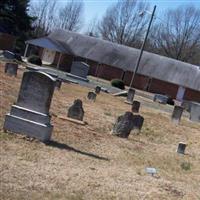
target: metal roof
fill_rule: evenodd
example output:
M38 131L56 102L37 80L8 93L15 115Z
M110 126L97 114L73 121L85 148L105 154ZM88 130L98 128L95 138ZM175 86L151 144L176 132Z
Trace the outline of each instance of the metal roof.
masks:
M51 40L50 38L46 37L41 37L43 38L34 39L26 41L26 43L41 47L45 47L45 48L53 50L59 52L65 52L65 50L62 46L62 44L61 44L57 41Z
M107 41L89 36L84 35L68 31L58 29L51 33L48 37L51 41L57 42L58 47L64 49L63 52L68 54L77 56L92 60L100 63L116 67L124 70L133 71L136 65L136 62L140 51L137 49L117 44ZM200 91L200 68L197 66L166 57L151 53L147 52L144 52L141 61L138 71L138 73L147 76L186 87L189 88Z

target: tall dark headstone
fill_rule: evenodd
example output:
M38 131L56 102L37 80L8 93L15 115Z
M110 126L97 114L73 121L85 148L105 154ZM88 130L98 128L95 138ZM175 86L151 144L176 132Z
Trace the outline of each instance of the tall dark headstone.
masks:
M133 102L131 110L132 108L132 112L137 113L139 112L140 104L140 102L138 101L133 101Z
M80 99L76 99L73 104L68 110L68 114L66 115L70 118L75 119L82 121L83 121L84 113L82 102Z
M100 86L96 86L95 91L96 94L99 94L101 90L101 87Z
M128 103L132 104L133 102L134 97L135 93L135 89L131 88L130 87L127 94L127 98L125 102Z
M144 121L144 117L143 117L140 115L134 115L134 119L133 132L139 134L142 128Z
M9 75L10 76L17 76L18 64L14 63L6 63L5 66L5 73Z
M196 122L200 122L200 103L195 102L191 102L190 111L190 120Z
M184 108L181 106L174 106L174 108L171 118L173 123L178 124L180 123L178 122L180 122L183 111Z
M180 142L177 149L177 153L184 154L185 154L185 150L187 145L184 143Z
M4 126L4 130L7 130L16 133L24 134L30 137L36 138L44 142L50 140L53 128L53 127L50 123L50 118L49 111L54 90L55 84L55 79L46 73L33 71L25 72L24 73L22 80L21 86L16 104L12 105L10 113L6 115L5 120Z

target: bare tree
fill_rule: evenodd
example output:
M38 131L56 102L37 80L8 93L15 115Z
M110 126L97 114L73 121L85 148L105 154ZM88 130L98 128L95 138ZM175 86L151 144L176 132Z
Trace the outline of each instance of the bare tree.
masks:
M97 17L93 17L95 18L91 19L89 23L88 22L87 30L85 34L93 37L99 37L98 28L98 21Z
M56 10L57 7L56 0L44 0L42 1L35 1L31 2L30 13L33 16L37 18L34 23L33 26L35 27L34 34L37 37L42 36L49 33L55 26Z
M164 16L165 22L161 21L155 28L152 35L153 43L153 47L155 52L161 54L183 61L188 62L195 64L200 64L200 9L193 6L186 5L188 6L181 6L174 10L168 10Z
M140 17L139 13L144 10L148 9L148 4L143 2L140 2L136 0L125 0L121 1L119 0L118 2L112 5L107 10L100 23L99 24L99 31L103 39L109 40L113 42L130 46L138 46L138 42L143 35L147 24L147 20L146 16Z
M81 1L77 2L77 1L72 0L66 4L63 8L60 8L59 13L57 26L63 29L73 31L77 31L81 29L82 22L83 8L84 6L83 1Z

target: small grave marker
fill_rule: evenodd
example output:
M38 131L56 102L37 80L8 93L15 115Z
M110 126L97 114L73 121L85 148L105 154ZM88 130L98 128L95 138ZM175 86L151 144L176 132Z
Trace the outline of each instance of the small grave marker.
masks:
M145 169L146 173L151 174L153 177L157 172L156 168L148 167Z
M131 88L130 87L127 94L127 98L125 102L126 103L132 104L133 102L134 97L135 93L135 89Z
M185 150L187 145L185 143L181 142L178 144L177 153L184 154L185 154Z
M95 91L96 94L99 94L101 90L101 87L100 86L96 86Z
M82 102L80 99L76 99L73 104L68 110L68 112L67 117L78 120L83 121L84 113Z
M87 98L90 100L95 101L96 99L96 93L92 92L88 92Z
M5 73L11 76L17 76L18 64L14 63L6 63L5 66Z
M140 102L138 101L133 101L132 108L131 107L132 112L137 113L139 112L140 104Z
M134 124L134 116L132 112L126 112L125 114L118 117L111 132L111 134L124 138L128 138L128 137L130 133L133 128Z
M173 123L178 124L179 124L183 111L184 108L181 106L174 106L174 108L171 118Z

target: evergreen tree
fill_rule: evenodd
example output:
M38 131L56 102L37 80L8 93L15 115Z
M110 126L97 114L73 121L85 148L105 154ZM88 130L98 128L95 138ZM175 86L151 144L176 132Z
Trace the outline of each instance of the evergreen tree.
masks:
M0 3L0 28L8 33L12 34L16 36L17 36L17 40L16 44L18 48L22 49L24 45L23 42L29 37L27 37L30 32L32 29L31 25L35 18L32 17L28 15L28 11L29 5L30 0L1 0Z

